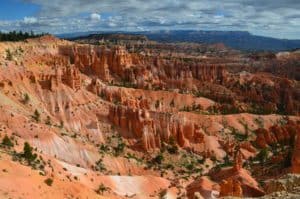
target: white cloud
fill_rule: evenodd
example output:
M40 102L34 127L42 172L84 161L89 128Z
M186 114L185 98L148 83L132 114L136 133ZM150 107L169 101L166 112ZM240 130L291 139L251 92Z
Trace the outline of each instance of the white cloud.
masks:
M249 0L224 0L220 3L215 1L207 0L149 0L108 0L28 0L23 0L23 1L37 4L41 7L36 17L26 17L22 20L4 22L0 20L0 30L14 30L12 28L26 30L35 30L41 32L59 33L64 32L79 32L89 30L133 30L144 29L148 30L185 29L224 30L242 30L249 31L256 34L262 34L268 36L278 36L288 38L299 38L300 32L300 0L264 0L264 2ZM92 13L86 17L85 13Z
M108 25L110 27L116 27L117 25L117 24L113 22L109 22Z
M101 19L101 15L100 15L96 13L92 13L90 16L90 19L94 22L100 21Z
M34 24L38 22L38 19L34 17L24 17L24 20L23 20L25 24Z

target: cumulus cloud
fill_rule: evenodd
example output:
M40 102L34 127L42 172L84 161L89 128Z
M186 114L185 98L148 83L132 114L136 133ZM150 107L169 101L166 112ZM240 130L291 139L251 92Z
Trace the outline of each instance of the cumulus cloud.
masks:
M27 24L34 24L38 22L37 18L33 17L24 17L24 23Z
M163 29L167 30L176 29L232 30L242 30L257 34L285 38L299 38L300 32L300 0L264 0L263 2L250 0L226 0L219 2L208 0L147 0L75 0L22 0L25 2L33 3L39 5L40 9L38 13L35 17L27 17L21 22L13 22L9 25L0 25L0 29L7 29L15 27L20 29L24 27L39 31L58 33L65 32L93 30L150 30ZM85 13L93 13L86 17ZM102 23L95 23L100 21Z
M95 22L102 20L101 19L101 15L100 15L96 13L92 13L90 16L90 19Z

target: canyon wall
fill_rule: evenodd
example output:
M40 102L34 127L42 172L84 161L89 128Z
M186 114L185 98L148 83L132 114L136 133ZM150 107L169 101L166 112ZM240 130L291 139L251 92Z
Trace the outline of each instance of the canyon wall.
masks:
M72 65L67 65L65 66L55 67L55 69L50 71L46 73L31 72L27 72L26 77L33 83L39 83L40 86L44 89L52 90L52 91L60 84L64 84L75 90L79 90L81 87L81 78L80 73L78 69Z
M84 45L69 45L65 46L60 46L59 52L70 59L70 63L75 65L80 71L90 75L95 75L102 80L108 82L128 82L141 88L148 87L171 87L175 88L178 86L184 88L188 82L188 86L192 88L193 80L221 83L225 81L227 73L223 65L199 64L197 60L193 60L189 63L179 59L170 59L159 57L154 57L128 52L122 47L118 46L108 49L104 47Z
M288 121L288 123L284 125L281 126L277 125L272 126L268 129L266 129L260 128L255 131L257 137L255 143L256 143L258 147L263 148L274 145L280 143L290 144L295 138L297 134L300 130L300 125L292 121Z

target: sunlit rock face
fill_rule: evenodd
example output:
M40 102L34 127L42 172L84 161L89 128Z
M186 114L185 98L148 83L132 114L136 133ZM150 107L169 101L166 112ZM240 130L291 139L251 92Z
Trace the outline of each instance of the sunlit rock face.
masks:
M87 74L94 74L104 81L111 81L115 79L121 78L121 80L130 82L142 88L151 87L163 87L163 85L170 87L187 87L191 89L193 88L193 78L199 81L214 82L222 83L226 81L227 72L224 66L219 64L213 65L209 65L199 64L195 61L187 66L183 61L179 61L175 59L166 59L151 57L146 57L142 55L127 52L124 48L119 46L109 49L102 47L82 45L83 46L61 46L59 50L60 54L69 57L71 63L78 67L83 72Z
M285 142L286 143L292 143L300 129L299 124L296 123L292 121L288 121L288 123L284 125L281 126L277 125L271 126L268 130L263 128L257 129L255 133L256 133L257 137L256 138L256 142L259 147L264 148L269 145Z

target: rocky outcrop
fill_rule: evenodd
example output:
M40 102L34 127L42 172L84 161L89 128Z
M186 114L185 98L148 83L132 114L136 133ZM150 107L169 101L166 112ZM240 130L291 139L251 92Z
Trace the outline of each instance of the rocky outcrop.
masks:
M153 149L160 146L160 137L156 135L156 130L155 125L153 119L151 119L148 111L140 109L133 109L127 108L120 106L115 106L117 107L111 106L110 111L109 118L112 123L122 129L122 133L123 137L128 138L135 138L139 140L138 144L141 149L148 150Z
M184 61L177 59L170 59L150 57L146 57L140 54L128 53L123 47L117 46L111 49L108 49L104 47L91 46L87 45L81 45L71 46L69 45L60 47L60 54L69 58L71 63L73 64L83 72L87 74L94 74L102 80L105 81L128 82L141 88L151 87L154 88L158 86L161 88L165 86L171 88L188 86L191 90L193 87L193 78L201 82L210 82L221 83L226 80L227 73L223 65L212 65L198 64L196 60L188 64Z
M61 67L57 67L53 70L48 73L41 73L27 72L26 76L27 76L32 83L38 83L43 89L54 90L60 85L58 84L64 84L75 90L79 90L81 87L81 77L78 69L71 65L67 65L69 66Z
M297 89L295 85L288 79L275 77L267 74L254 74L249 78L244 78L242 82L237 83L232 90L237 93L240 99L246 102L252 102L257 104L260 106L260 110L255 110L262 113L284 112L288 114L297 114L299 111L299 97L297 93ZM232 86L232 82L228 82L227 87Z
M243 164L243 158L242 153L238 150L235 154L234 160L234 164L233 169L235 172L239 172L242 168Z
M259 197L264 195L264 191L259 187L257 182L252 178L247 170L243 169L242 168L239 172L235 172L234 170L229 169L225 169L213 174L212 175L212 179L219 183L220 187L220 196L224 197L226 196L247 197Z
M243 192L240 181L236 179L230 178L226 180L223 180L220 184L220 197L228 196L241 197L243 196Z
M299 140L300 127L299 123L294 122L289 120L286 124L281 126L275 125L270 127L269 130L263 129L257 129L255 132L257 136L255 142L259 148L265 148L269 146L273 146L276 144L287 145L294 151L292 152L291 165L292 165L291 170L294 173L300 173L300 138ZM280 156L276 157L273 157L273 161L281 162L284 158Z
M108 49L104 47L91 46L85 45L75 45L73 46L70 45L66 46L60 46L60 54L67 56L72 64L73 64L83 72L87 74L93 74L105 81L110 81L111 77L110 78L111 73L122 77L124 72L125 68L130 67L132 63L131 55L125 51L124 47L115 47L112 49Z
M175 138L176 143L181 147L186 148L184 147L191 148L190 143L197 143L199 144L204 143L204 134L196 124L185 121L184 119L182 120L173 115L151 111L144 109L139 109L122 106L111 106L109 113L109 119L112 123L120 128L123 133L123 137L134 138L138 140L138 145L145 150L149 150L161 147L161 142L165 142L168 143L171 137Z
M67 85L73 89L78 90L81 88L81 78L79 72L79 70L73 66L69 66L62 69L62 72L57 71L56 73L59 77L59 74L62 74L60 78L58 77L57 78L61 79L62 83L63 83Z
M207 198L215 198L219 196L220 188L220 186L216 183L210 180L207 176L204 176L197 179L186 187L187 197L190 199L194 199L198 192L202 197Z
M243 160L242 153L237 149L234 160L234 166L230 168L224 168L220 170L212 171L209 173L210 179L206 177L202 177L195 180L195 181L188 185L186 189L188 198L193 198L198 191L204 198L225 197L229 196L238 197L256 197L263 196L264 192L259 186L255 179L251 177L250 172L242 168Z
M265 113L273 113L279 111L291 114L298 114L300 105L297 96L297 90L292 82L284 78L276 78L270 75L260 74L256 74L240 79L227 71L228 66L219 62L201 62L196 58L191 58L187 59L160 55L156 56L129 52L124 47L118 46L107 48L103 46L81 45L64 45L59 47L59 53L69 60L73 64L82 72L88 75L96 76L103 81L118 85L137 88L158 90L171 89L178 89L186 91L200 91L210 98L215 100L232 104L236 100L242 101L249 104L248 109ZM251 103L257 104L258 106L252 107ZM207 86L203 87L204 82ZM237 105L233 107L239 108Z
M259 147L264 148L268 146L269 145L273 145L276 143L289 143L289 141L295 137L296 133L300 131L300 127L299 124L289 120L287 124L281 126L275 125L270 127L269 130L260 128L255 131L257 137L256 138L256 142L255 142Z
M220 170L212 171L211 171L210 175L214 181L218 182L220 186L220 197L230 196L239 197L256 197L263 196L264 192L259 186L255 179L250 175L250 172L242 168L243 163L243 159L242 154L239 147L237 147L236 150L234 160L234 166L230 168L225 168Z
M268 146L270 144L272 144L276 142L276 140L274 139L276 139L274 135L269 132L268 130L260 128L255 131L257 137L256 138L256 142L255 142L259 147L264 148Z
M298 107L294 105L294 100L292 99L296 98L293 96L292 87L292 86L289 80L287 79L285 79L279 83L280 89L280 99L281 99L280 103L281 108L287 112L288 113L293 114L297 113L297 109Z

